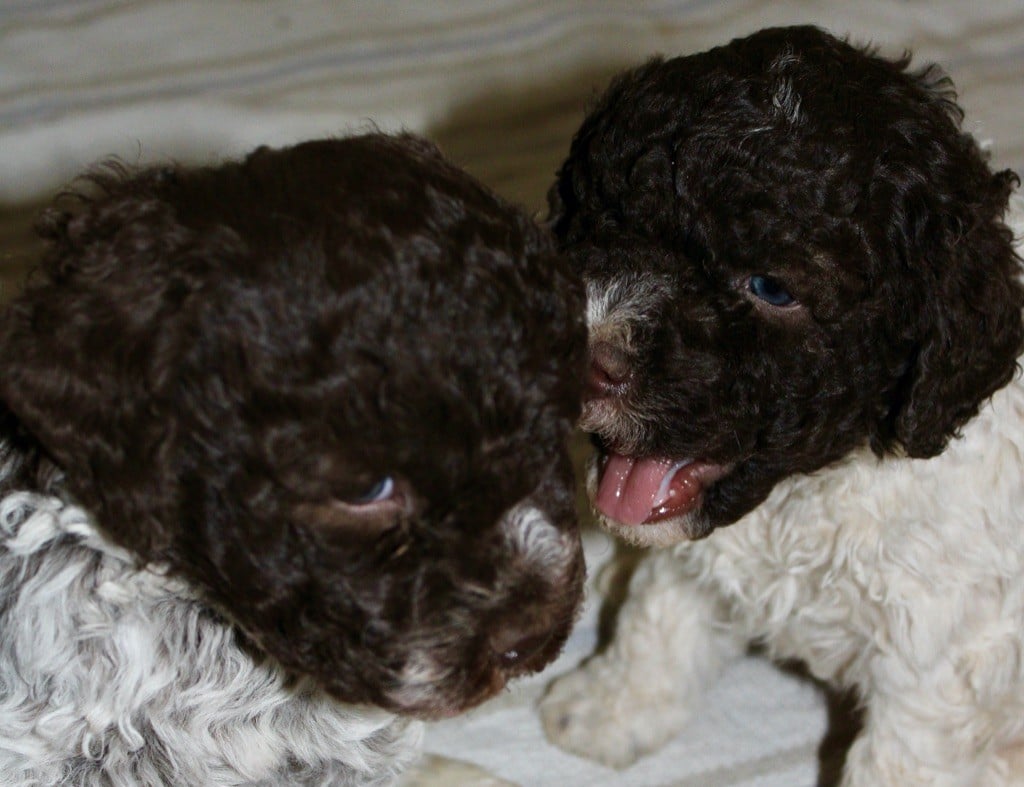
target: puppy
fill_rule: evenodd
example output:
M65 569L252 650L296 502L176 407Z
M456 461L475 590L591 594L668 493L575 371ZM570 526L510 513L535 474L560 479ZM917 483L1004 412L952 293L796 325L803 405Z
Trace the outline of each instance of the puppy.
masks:
M374 134L257 152L224 166L100 173L90 195L49 213L40 226L50 245L34 282L0 317L3 495L0 499L0 770L5 785L101 785L376 784L388 782L415 754L422 719L455 715L496 694L511 678L541 669L558 653L576 613L584 576L565 441L578 414L586 352L582 286L533 222L449 164L424 140Z
M845 785L998 785L1024 782L1024 389L1016 373L1023 340L1021 267L1005 217L1015 175L990 170L976 142L964 132L949 81L934 67L909 71L907 58L892 62L810 27L766 30L702 54L648 63L616 80L583 123L552 193L553 227L587 283L592 366L582 422L599 449L588 480L595 505L608 529L635 545L673 548L654 553L637 571L608 650L553 686L542 708L548 736L566 748L621 767L675 735L699 712L700 695L726 664L756 641L776 657L802 659L816 677L857 691L866 707L866 726L847 757Z

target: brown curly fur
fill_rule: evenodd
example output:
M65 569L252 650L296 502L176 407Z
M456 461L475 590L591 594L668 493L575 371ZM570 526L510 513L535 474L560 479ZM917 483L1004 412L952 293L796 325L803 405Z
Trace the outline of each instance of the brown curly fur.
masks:
M92 177L92 196L69 198L40 223L50 247L30 287L2 316L4 435L19 472L14 480L68 493L91 509L108 535L146 561L161 562L196 585L259 646L290 670L314 676L334 697L424 716L446 715L473 705L500 689L508 678L543 666L557 653L575 616L583 575L565 441L578 411L585 342L581 287L531 220L453 167L422 139L373 135L256 151L240 162L206 168L108 169ZM551 519L568 546L559 563L548 563L512 549L502 516L524 500ZM381 521L350 516L335 502L356 500L381 477L400 482L410 505L401 514ZM437 675L409 676L426 659ZM515 659L506 650L530 646Z
M688 526L692 538L729 523L756 506L782 477L815 470L868 442L880 456L895 450L922 458L938 454L987 397L1011 379L1022 343L1020 266L1002 217L1017 177L1010 171L992 173L974 139L960 129L961 115L949 83L935 67L910 72L908 57L891 62L809 26L766 30L698 55L652 61L618 77L582 124L550 195L553 228L593 293L607 293L615 280L658 282L659 293L630 327L629 384L613 396L617 415L590 423L602 447L637 456L662 455L703 459L732 469L704 491L699 514ZM750 293L752 275L768 276L797 299L791 309L774 309Z

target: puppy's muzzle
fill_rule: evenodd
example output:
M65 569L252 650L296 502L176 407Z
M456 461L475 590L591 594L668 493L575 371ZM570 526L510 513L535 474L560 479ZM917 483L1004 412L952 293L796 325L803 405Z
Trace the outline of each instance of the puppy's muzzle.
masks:
M609 341L595 341L590 348L590 363L586 388L584 394L585 400L590 400L621 397L626 394L633 381L632 365L627 354Z
M531 662L544 651L554 637L554 633L549 626L536 624L530 620L493 632L490 639L490 646L497 663L502 670L517 674L531 670Z

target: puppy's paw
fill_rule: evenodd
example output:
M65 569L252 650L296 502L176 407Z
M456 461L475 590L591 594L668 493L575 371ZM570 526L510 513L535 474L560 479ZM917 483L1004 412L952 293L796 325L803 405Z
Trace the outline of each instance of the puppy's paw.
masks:
M660 696L645 691L629 678L623 665L607 662L597 657L581 668L554 681L540 705L540 712L546 735L551 742L566 750L615 768L624 768L642 756L658 748L679 732L688 717L688 710L661 691Z

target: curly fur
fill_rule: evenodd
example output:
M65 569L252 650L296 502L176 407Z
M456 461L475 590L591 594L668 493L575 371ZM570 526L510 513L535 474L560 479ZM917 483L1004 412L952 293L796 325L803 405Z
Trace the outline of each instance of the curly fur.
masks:
M189 585L158 570L138 570L131 554L107 541L84 511L57 498L17 491L0 500L0 587L3 593L4 646L0 703L0 752L5 784L144 785L289 784L336 785L389 783L417 753L422 725L387 712L337 703L306 679L296 681L266 659L254 659L242 649L236 633Z
M673 736L694 712L704 687L750 642L762 642L775 657L804 659L815 676L858 690L866 706L866 727L848 757L845 785L958 785L1018 783L1024 776L1024 481L1024 387L1014 376L1024 339L1020 261L1004 216L1016 176L990 170L975 141L960 129L961 114L948 81L934 66L915 71L809 27L766 30L705 53L647 64L618 78L583 123L552 192L553 227L587 283L595 384L582 417L600 449L589 483L599 497L604 460L694 459L689 504L640 525L602 519L612 531L640 545L679 545L651 557L636 575L609 650L552 688L543 708L548 734L564 746L621 766ZM768 279L786 298L765 298L754 282Z
M990 173L973 139L959 130L958 111L935 67L908 74L906 61L888 62L804 28L756 35L701 55L651 63L618 79L581 127L552 194L556 230L594 292L632 291L628 281L657 280L644 320L633 320L631 338L608 336L628 352L635 382L615 405L639 423L627 440L608 419L587 424L613 447L632 454L700 457L733 466L730 475L707 490L701 515L688 524L691 536L736 519L762 501L779 479L827 465L867 440L879 455L897 447L914 457L934 456L992 392L1008 382L1023 338L1018 309L1022 297L1008 231L999 220L1015 178L1010 172ZM789 314L767 314L741 285L752 272L783 279L802 306ZM780 90L800 107L796 121L776 108ZM595 339L609 328L594 320Z
M533 222L452 166L422 139L372 135L257 151L243 160L214 167L99 172L88 195L70 196L40 223L50 248L29 287L0 317L4 533L0 559L0 764L6 783L132 784L361 783L386 779L408 760L420 732L406 717L434 718L464 711L552 659L566 637L580 600L583 569L565 441L578 412L585 343L582 287Z

